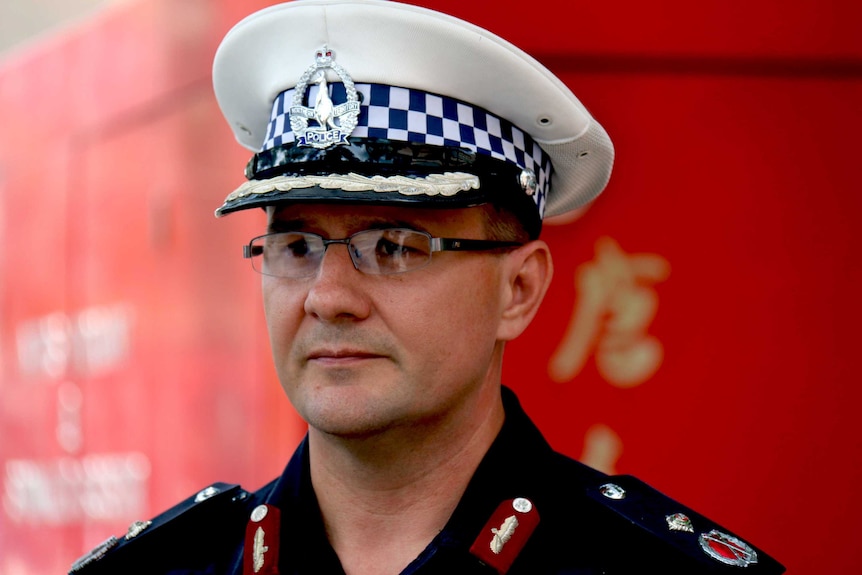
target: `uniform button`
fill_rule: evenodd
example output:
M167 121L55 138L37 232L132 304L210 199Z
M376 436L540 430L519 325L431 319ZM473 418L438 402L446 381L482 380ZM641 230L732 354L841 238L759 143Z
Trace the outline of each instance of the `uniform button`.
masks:
M199 503L206 500L219 493L219 489L213 486L210 486L200 491L194 498L195 503Z
M259 522L263 520L266 516L268 512L268 506L263 504L256 507L252 512L250 517L253 522Z
M615 500L623 500L626 496L626 491L621 487L613 483L606 483L599 488L600 493L604 496L610 499Z

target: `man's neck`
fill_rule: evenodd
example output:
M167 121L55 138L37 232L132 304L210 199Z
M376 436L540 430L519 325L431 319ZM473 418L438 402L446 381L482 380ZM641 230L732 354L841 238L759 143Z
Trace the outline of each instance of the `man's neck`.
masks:
M312 429L309 434L309 449L312 481L330 541L348 575L398 573L412 561L443 528L457 505L473 474L502 426L504 416L498 386L447 419L408 429L397 429L371 437L346 439L328 436Z

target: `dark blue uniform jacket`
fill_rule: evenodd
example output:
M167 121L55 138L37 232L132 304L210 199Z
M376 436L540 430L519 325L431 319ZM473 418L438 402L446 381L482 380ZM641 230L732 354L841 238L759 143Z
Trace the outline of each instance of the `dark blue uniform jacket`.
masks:
M509 575L640 575L648 573L706 574L710 573L771 574L784 572L783 567L761 550L630 476L610 477L553 451L522 409L514 394L504 387L506 419L501 432L482 461L447 525L417 558L403 570L403 574L494 575L500 567L469 552L475 541L482 548L492 536L486 524L502 503L519 497L529 500L540 520L526 542L513 539L509 553L517 552ZM280 477L252 494L235 485L215 484L153 519L131 528L127 536L113 537L77 562L71 572L89 575L129 573L185 575L242 574L246 530L252 510L264 502L281 510L278 572L282 575L343 575L339 560L328 542L310 479L307 439L301 443ZM686 529L671 529L671 517L683 518Z

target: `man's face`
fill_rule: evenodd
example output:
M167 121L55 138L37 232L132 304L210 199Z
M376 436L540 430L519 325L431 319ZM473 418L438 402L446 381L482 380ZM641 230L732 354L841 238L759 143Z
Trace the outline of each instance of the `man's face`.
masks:
M427 267L395 275L367 275L355 269L344 245L330 245L317 273L309 278L294 279L263 276L264 306L277 374L292 404L311 426L323 432L358 438L389 429L434 422L477 395L480 389L499 383L498 366L503 344L497 341L504 288L502 264L506 256L477 252L436 252ZM483 212L477 209L439 210L392 207L363 207L310 204L269 210L270 229L312 232L331 239L344 238L364 229L383 227L406 227L427 232L434 236L484 239Z

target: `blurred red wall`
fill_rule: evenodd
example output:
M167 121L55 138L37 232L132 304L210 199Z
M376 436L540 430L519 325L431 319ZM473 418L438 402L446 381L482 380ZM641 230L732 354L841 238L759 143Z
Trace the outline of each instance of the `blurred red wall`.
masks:
M862 561L848 543L862 537L852 485L862 482L856 360L862 322L859 218L862 213L856 139L862 128L862 5L854 2L681 2L537 2L506 11L497 2L415 1L473 21L515 42L559 74L611 133L618 159L608 192L574 221L548 223L544 234L555 253L556 281L534 326L507 350L505 382L516 389L555 447L608 471L635 474L754 542L798 573L859 573ZM61 573L77 556L134 520L152 515L217 479L256 488L278 473L304 431L272 374L256 278L240 256L240 246L262 228L260 213L215 220L211 212L240 181L248 153L235 143L213 100L209 71L215 47L233 22L269 1L138 0L121 4L0 61L0 472L0 575Z

